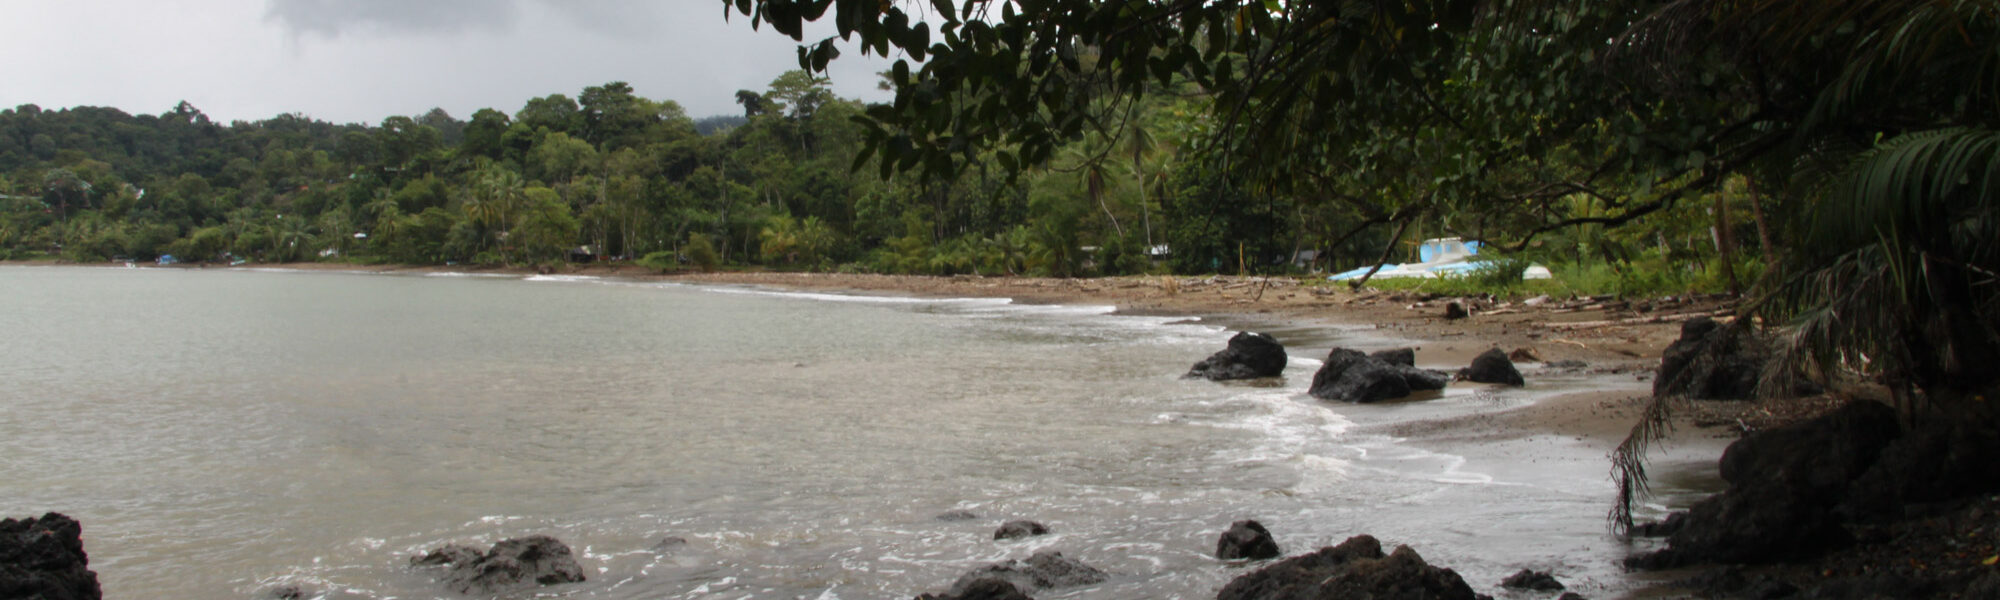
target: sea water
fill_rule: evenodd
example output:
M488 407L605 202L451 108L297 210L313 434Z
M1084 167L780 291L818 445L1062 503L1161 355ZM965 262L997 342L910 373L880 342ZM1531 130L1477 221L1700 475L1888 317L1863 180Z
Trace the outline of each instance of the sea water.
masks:
M1614 384L1597 378L1539 381L1526 390L1461 388L1424 403L1375 406L1328 405L1302 393L1328 346L1390 344L1358 326L1286 334L1294 358L1282 383L1220 384L1179 378L1189 365L1221 347L1233 331L1197 320L1113 315L1109 307L1020 305L1001 299L915 299L561 277L429 277L307 272L32 267L0 269L0 517L60 511L83 521L86 548L108 598L188 599L255 598L283 585L334 599L452 598L430 571L408 567L409 558L446 543L488 544L505 538L546 533L571 545L589 580L517 595L524 598L903 598L943 589L968 568L1052 549L1111 573L1106 584L1033 593L1038 598L1205 598L1252 567L1213 559L1215 539L1233 520L1257 518L1295 555L1364 532L1415 549L1487 593L1516 568L1552 569L1594 597L1613 597L1639 585L1615 566L1630 549L1603 529L1612 492L1601 448L1558 440L1516 459L1382 434L1394 422L1510 409L1559 391ZM995 542L992 529L1012 518L1045 522L1052 535ZM952 510L978 518L942 520Z

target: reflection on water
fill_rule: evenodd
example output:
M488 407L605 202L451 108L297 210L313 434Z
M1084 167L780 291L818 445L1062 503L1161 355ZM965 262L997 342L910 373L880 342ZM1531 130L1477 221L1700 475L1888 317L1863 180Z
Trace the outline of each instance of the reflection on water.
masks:
M297 584L332 598L447 597L425 574L402 567L407 556L432 546L547 532L573 545L591 581L550 591L571 598L888 598L942 588L969 566L1053 548L1114 573L1110 583L1037 598L1204 598L1241 571L1206 556L1230 520L1260 518L1294 553L1364 532L1415 547L1484 590L1518 567L1560 568L1607 592L1630 585L1613 565L1624 549L1602 533L1601 513L1609 498L1600 451L1578 450L1558 468L1515 468L1418 448L1360 426L1526 402L1456 391L1434 402L1393 407L1332 407L1301 396L1315 363L1296 359L1283 387L1194 383L1176 377L1229 336L1219 328L1172 319L1107 316L1103 307L1022 307L1000 301L866 298L562 278L490 278L47 268L0 268L0 370L0 515L63 511L83 520L89 552L111 598L247 598L275 584ZM1011 517L1048 522L1053 536L994 543L991 528ZM968 509L981 519L945 523L936 514ZM669 535L688 539L686 546L658 547Z

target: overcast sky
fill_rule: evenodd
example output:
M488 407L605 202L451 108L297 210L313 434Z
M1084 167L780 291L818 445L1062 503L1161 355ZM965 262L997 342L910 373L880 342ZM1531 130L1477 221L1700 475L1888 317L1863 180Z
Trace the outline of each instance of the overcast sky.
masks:
M295 111L323 121L377 123L391 115L417 115L439 106L461 120L487 106L513 114L530 98L559 93L575 98L584 87L625 80L643 97L676 100L695 118L740 112L733 95L739 89L763 90L783 71L797 68L795 42L766 28L755 32L740 14L724 20L721 0L0 0L0 109L30 103L49 109L86 105L115 107L134 114L160 114L185 99L218 121L262 119ZM888 64L849 52L833 64L833 87L841 97L883 100L874 76Z

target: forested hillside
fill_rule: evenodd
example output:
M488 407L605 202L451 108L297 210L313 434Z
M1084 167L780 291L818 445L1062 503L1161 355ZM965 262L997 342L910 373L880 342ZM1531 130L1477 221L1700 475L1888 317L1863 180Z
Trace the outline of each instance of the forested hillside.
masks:
M1009 152L986 151L951 174L905 172L864 151L869 132L861 103L832 96L824 80L796 70L779 77L765 90L736 92L743 114L692 119L673 101L638 97L622 82L533 99L512 113L482 109L465 121L439 110L371 125L327 123L294 113L254 122L217 123L185 102L160 115L131 115L109 108L44 109L28 104L0 113L0 256L16 259L209 261L544 265L565 260L636 261L662 269L730 267L938 274L1114 275L1147 272L1278 272L1339 269L1409 254L1423 237L1479 234L1441 218L1398 231L1354 228L1380 219L1316 190L1241 185L1218 164L1195 159L1194 145L1213 131L1212 97L1183 77L1155 86L1156 94L1118 103L1115 116L1059 145L1040 163L1026 168ZM1723 286L1708 267L1716 245L1697 206L1623 233L1587 227L1559 235L1528 253L1563 272L1608 274L1654 290ZM1740 236L1754 238L1740 185L1730 205Z

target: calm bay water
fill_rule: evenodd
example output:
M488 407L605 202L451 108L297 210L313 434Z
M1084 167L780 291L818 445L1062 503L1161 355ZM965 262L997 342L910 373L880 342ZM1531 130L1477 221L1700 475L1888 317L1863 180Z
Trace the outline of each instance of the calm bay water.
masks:
M1221 347L1230 332L1200 323L1111 315L1102 307L1016 306L1000 300L925 300L804 294L563 278L500 278L141 269L0 268L0 517L62 511L83 521L87 548L109 598L252 598L277 585L298 585L327 599L452 597L406 558L447 542L481 543L544 532L572 545L591 580L538 592L564 598L900 598L942 589L967 568L1051 548L1114 573L1106 585L1035 593L1038 598L1205 598L1244 569L1210 559L1215 537L1232 519L1259 518L1293 554L1368 532L1456 569L1482 592L1519 567L1551 568L1595 598L1637 586L1614 566L1627 549L1602 531L1611 492L1601 449L1550 441L1528 460L1472 456L1369 433L1383 423L1516 406L1549 392L1608 383L1561 379L1498 395L1460 389L1427 404L1334 407L1302 396L1318 357L1332 344L1388 344L1357 331L1296 335L1285 387L1222 385L1177 379L1190 363ZM1047 522L1056 534L1012 543L991 541L993 527L1015 517ZM937 514L968 509L980 519L945 523ZM668 536L689 540L685 547L655 547Z

